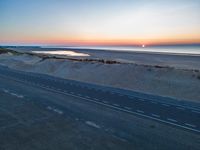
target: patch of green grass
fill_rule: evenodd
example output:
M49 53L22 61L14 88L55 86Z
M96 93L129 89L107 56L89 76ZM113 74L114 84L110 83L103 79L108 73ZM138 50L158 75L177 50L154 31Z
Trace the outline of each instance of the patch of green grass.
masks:
M14 55L20 55L21 53L16 51L5 48L0 47L0 54L11 53Z
M0 47L0 54L7 53L7 50L3 48Z

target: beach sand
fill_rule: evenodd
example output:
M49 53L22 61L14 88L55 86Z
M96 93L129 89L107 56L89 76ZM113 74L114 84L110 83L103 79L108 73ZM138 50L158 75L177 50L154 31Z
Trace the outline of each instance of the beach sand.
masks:
M40 54L33 54L35 55L26 54L14 55L10 53L0 55L0 64L8 66L8 67L20 70L32 72L37 72L51 75L63 78L98 84L103 85L147 93L152 94L176 98L188 101L200 102L200 56L167 54L132 52L101 51L99 50L72 50L75 52L79 52L90 55L88 56L70 56L54 55ZM33 49L34 50L42 50L38 48ZM45 51L49 49L41 49ZM13 50L19 50L18 48ZM50 50L56 50L55 48Z

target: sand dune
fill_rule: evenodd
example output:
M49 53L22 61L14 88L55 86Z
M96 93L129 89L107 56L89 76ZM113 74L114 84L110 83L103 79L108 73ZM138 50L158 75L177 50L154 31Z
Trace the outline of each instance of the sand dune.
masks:
M33 72L37 72L47 74L64 78L93 83L116 87L144 92L154 94L188 100L191 101L200 102L200 72L197 64L199 57L188 56L189 58L185 59L179 58L182 56L176 56L171 57L163 55L160 58L160 55L155 55L151 54L151 59L144 56L145 54L135 54L129 55L125 53L129 58L125 58L125 56L116 57L120 54L113 52L113 55L109 57L102 52L92 53L88 54L91 56L86 59L82 57L69 57L63 58L49 57L42 55L34 55L24 54L18 55L8 54L0 54L0 63L16 69ZM117 63L106 63L111 61ZM106 61L98 61L102 59ZM99 57L96 56L100 53Z

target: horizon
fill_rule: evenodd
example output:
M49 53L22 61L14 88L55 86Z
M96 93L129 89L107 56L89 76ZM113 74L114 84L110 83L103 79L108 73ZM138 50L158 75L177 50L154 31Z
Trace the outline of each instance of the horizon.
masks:
M143 44L142 45L138 44L132 45L134 44L126 45L64 45L48 44L50 45L46 44L0 44L0 47L144 47L142 46L149 47L161 47L159 46L164 47L169 46L170 48L170 46L174 47L179 46L187 46L185 47L192 46L198 46L199 48L200 44L200 43L178 43L176 44L151 44L147 45Z
M200 1L196 0L187 1L185 0L165 1L157 0L153 2L150 2L146 0L138 1L124 0L118 0L114 2L111 0L96 1L80 0L75 1L69 0L56 1L52 0L42 0L44 1L35 0L28 3L24 0L19 1L11 0L2 0L0 3L0 7L1 11L0 18L2 21L0 29L0 45L36 45L63 45L86 46L135 46L146 45L150 46L163 45L185 45L200 44L200 14L198 13L200 9Z

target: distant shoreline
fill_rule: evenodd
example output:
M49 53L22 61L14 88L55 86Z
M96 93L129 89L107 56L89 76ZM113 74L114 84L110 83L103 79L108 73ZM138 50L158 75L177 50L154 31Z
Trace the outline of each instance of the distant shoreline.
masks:
M69 50L88 50L103 51L119 52L120 52L138 53L139 54L152 54L167 55L176 55L191 56L200 56L200 50L199 48L199 53L188 53L184 52L186 53L182 52L183 53L179 52L172 52L162 51L164 52L160 51L162 52L155 51L141 50L143 51L135 50L121 49L117 49L101 48L103 49L99 48L91 48L87 47L89 48L73 47L47 47L51 49L54 48L56 48L66 50L64 49ZM42 48L46 48L44 47L39 47Z
M29 49L36 49L36 48L40 49L57 50L55 49L62 50L76 50L80 51L84 50L85 51L89 50L96 51L102 51L121 52L135 53L146 54L151 54L168 55L172 55L191 56L200 56L200 45L180 45L176 46L170 45L172 46L152 46L142 47L136 46L120 47L122 46L116 47L117 46L113 47L109 46L108 47L104 46L98 47L90 46L86 47L88 46L0 46L0 47L11 48L19 48L25 50L26 48L27 52Z

